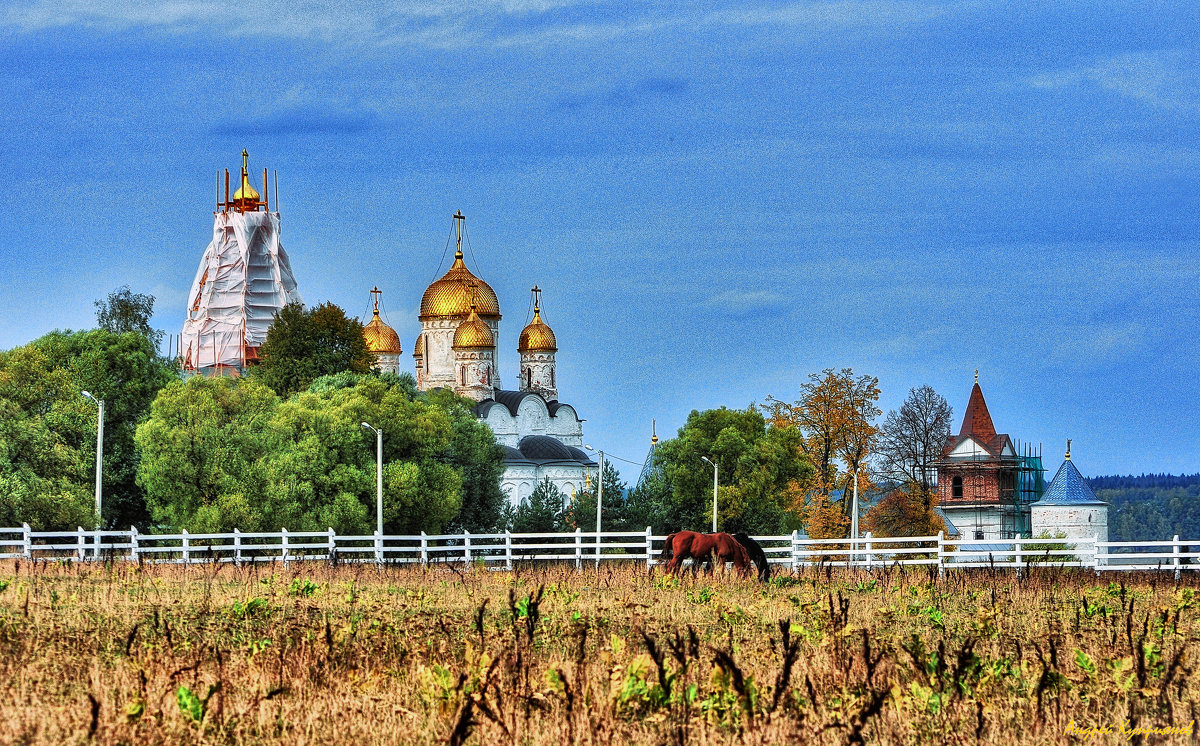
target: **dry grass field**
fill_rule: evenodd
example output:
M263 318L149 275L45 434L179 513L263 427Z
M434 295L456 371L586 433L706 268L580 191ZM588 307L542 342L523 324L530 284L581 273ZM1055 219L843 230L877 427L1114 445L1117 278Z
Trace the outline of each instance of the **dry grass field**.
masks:
M1122 733L1122 728L1186 728L1198 716L1196 577L1175 584L1170 575L1096 578L1088 572L1035 570L1019 580L1011 572L935 575L922 571L841 572L815 569L765 585L732 577L673 579L635 565L578 572L568 566L503 572L310 564L194 567L8 562L0 565L0 743L282 743L617 744L631 743L1187 743L1192 736Z

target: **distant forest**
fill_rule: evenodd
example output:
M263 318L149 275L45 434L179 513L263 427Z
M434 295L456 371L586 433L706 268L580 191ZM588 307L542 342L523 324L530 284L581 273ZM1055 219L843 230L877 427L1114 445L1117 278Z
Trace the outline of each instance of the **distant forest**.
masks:
M1098 497L1109 504L1109 525L1110 541L1142 541L1166 539L1178 534L1181 539L1200 539L1200 475L1143 474L1135 476L1102 476L1086 479Z

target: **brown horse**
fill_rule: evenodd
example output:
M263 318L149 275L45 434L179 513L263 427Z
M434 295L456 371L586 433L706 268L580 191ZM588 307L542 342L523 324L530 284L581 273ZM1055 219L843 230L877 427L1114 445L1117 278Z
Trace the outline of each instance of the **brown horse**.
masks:
M701 562L708 563L710 572L718 561L723 567L726 562L732 562L738 574L744 577L751 577L754 573L754 566L744 547L732 536L726 533L704 534L691 531L681 531L669 535L665 540L664 553L670 560L665 568L668 573L675 573L679 571L685 558L693 561L693 573L697 572Z

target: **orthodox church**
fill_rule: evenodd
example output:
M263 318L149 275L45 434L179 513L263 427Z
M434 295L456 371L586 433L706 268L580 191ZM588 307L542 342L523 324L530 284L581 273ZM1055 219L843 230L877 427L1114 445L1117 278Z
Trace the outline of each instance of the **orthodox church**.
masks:
M559 401L555 367L557 337L541 315L541 289L533 287L533 318L521 332L517 348L520 360L515 390L501 387L498 349L500 306L494 290L466 267L462 247L465 216L455 214L456 250L451 268L423 291L418 319L422 328L412 351L419 390L447 388L476 401L476 415L489 425L506 454L502 488L514 504L527 498L541 480L549 478L567 498L589 487L590 473L598 465L584 452L582 421L573 407ZM289 303L303 302L280 238L280 214L272 209L265 168L261 192L249 182L248 152L244 150L239 185L231 196L228 169L224 175L224 196L218 178L213 237L205 251L189 293L188 312L179 341L179 355L186 373L237 375L258 361L258 351L277 312ZM373 316L364 326L364 338L383 372L399 373L402 350L399 334L382 319L379 306L380 289L373 288Z
M462 250L465 216L455 213L456 250L451 268L424 290L417 318L422 326L412 351L418 389L448 388L477 402L475 414L489 426L505 452L505 468L500 485L513 505L527 499L539 482L549 478L567 498L589 487L589 472L598 466L584 450L582 422L573 406L559 401L555 367L557 337L541 315L541 288L533 287L533 318L520 334L517 349L520 359L515 390L502 388L497 344L501 314L498 298L491 287L467 268ZM363 328L368 346L377 356L381 370L398 372L401 349L398 334L379 317L377 287L372 319Z

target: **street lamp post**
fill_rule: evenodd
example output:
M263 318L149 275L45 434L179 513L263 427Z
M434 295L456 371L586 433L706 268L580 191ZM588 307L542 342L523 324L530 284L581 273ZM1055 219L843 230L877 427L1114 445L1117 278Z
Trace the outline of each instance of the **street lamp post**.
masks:
M596 568L599 569L600 559L600 539L603 490L604 462L604 452L599 449L599 470L597 496L596 521ZM592 451L596 450L592 446L584 444L586 449Z
M852 541L851 546L851 558L853 562L857 559L856 555L859 535L859 518L858 495L858 484L857 469L854 470L853 477L853 488L851 526Z
M711 465L714 471L713 492L712 525L712 532L717 533L717 507L718 485L718 467L716 463L705 456L701 456L701 460Z
M382 547L383 523L383 507L382 452L382 441L383 435L382 430L374 427L366 422L361 422L363 427L372 431L376 434L377 448L377 516L376 539L376 559L381 562L383 558Z
M97 403L98 410L97 440L95 478L95 501L96 529L98 533L102 528L102 470L104 410L105 404L104 400L95 398L89 391L82 391L83 396ZM97 532L93 555L98 558L100 549L100 536Z

